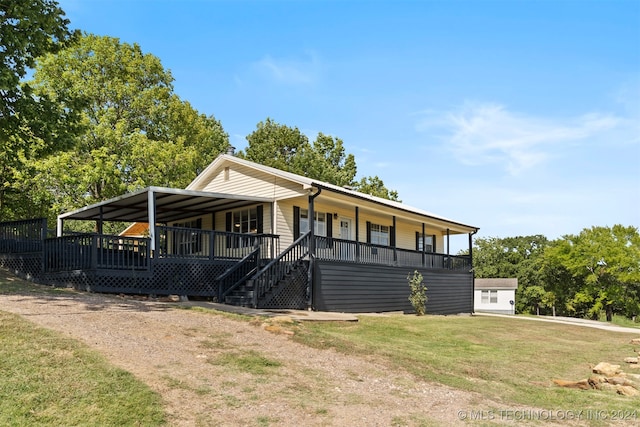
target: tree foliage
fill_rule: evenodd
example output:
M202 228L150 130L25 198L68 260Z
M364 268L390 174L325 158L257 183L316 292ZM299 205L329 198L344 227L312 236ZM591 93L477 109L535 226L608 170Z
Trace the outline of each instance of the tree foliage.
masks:
M64 13L54 0L0 0L0 156L3 160L0 166L0 218L10 218L22 216L29 209L17 202L18 194L14 186L18 178L17 173L25 159L52 150L67 142L76 129L74 125L76 118L73 110L65 110L46 96L34 94L31 87L22 80L35 65L36 58L46 53L55 53L75 39L76 34L68 29L69 21L64 18Z
M364 177L358 182L353 185L354 189L363 193L364 193L383 198L394 201L401 202L401 201L398 197L397 191L387 189L382 180L377 176L372 177Z
M541 271L544 249L549 241L542 235L478 239L474 243L473 260L476 277L483 278L518 278L518 289L516 295L516 312L529 312L536 309L535 305L530 305L530 300L525 293L526 289L531 286L542 286L543 280Z
M242 158L268 166L339 186L350 187L362 192L397 201L397 192L387 189L381 179L377 177L364 177L358 183L355 179L357 168L354 154L347 154L342 140L319 132L313 143L296 127L291 127L277 123L268 117L266 121L258 123L256 130L247 136L248 145L246 149L238 154Z
M265 122L259 122L255 131L246 137L248 145L244 152L238 152L239 156L254 162L286 171L297 173L303 169L302 154L308 150L309 140L297 127L293 128L285 125L280 125L268 117Z
M543 236L477 239L474 245L474 268L477 277L486 278L517 277L519 284L516 300L516 310L520 313L538 313L542 310L547 313L550 309L561 314L599 319L600 313L605 313L608 320L616 313L629 317L640 315L640 237L637 228L616 225L612 227L594 227L583 230L579 235L568 235L550 242Z
M546 268L552 272L563 269L564 277L571 279L571 283L574 293L566 299L566 308L569 313L597 319L603 310L606 314L606 318L610 321L614 313L620 313L631 316L640 314L640 235L636 228L616 225L611 228L607 227L594 227L583 230L579 235L568 235L551 246L545 254ZM560 287L559 283L553 281L554 277L550 275L549 285Z
M171 74L163 68L158 57L142 52L139 46L122 43L116 38L84 35L76 44L55 54L49 54L38 61L32 84L34 92L39 96L46 96L67 108L77 108L80 114L83 130L74 140L70 148L28 163L24 171L24 190L42 212L51 208L55 212L79 207L151 185L184 187L228 146L228 138L218 120L198 113L188 102L182 101L173 91Z

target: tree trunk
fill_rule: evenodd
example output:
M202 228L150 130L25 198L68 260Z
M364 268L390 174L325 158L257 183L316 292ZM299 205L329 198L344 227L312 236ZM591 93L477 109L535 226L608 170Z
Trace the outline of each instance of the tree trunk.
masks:
M612 314L613 316L612 310L612 306L610 305L606 305L606 320L607 322L611 322L612 320Z

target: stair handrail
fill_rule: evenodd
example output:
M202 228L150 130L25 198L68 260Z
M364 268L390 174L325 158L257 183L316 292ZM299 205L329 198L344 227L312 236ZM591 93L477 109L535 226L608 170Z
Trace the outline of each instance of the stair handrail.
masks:
M259 259L260 247L256 245L256 248L239 261L215 279L218 284L218 302L223 302L225 296L241 285L244 282L253 274L258 267ZM234 275L236 272L250 263L254 264L248 273L243 273L241 278L238 281ZM225 289L225 283L230 276L234 282L229 287Z
M278 256L269 262L266 266L261 269L250 279L253 283L254 287L253 302L253 307L257 308L258 299L274 286L274 284L283 279L287 273L286 266L291 266L298 263L309 254L310 230L296 240ZM267 285L268 279L271 279L271 284Z

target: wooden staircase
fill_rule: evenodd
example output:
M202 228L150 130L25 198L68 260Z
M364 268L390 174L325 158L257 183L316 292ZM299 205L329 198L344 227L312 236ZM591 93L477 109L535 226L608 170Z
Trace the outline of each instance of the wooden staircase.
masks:
M309 232L301 237L282 253L250 277L246 274L243 279L236 282L221 294L224 303L232 305L257 308L274 308L270 306L281 308L301 308L307 298L306 292L308 285L308 275L309 267L308 254Z

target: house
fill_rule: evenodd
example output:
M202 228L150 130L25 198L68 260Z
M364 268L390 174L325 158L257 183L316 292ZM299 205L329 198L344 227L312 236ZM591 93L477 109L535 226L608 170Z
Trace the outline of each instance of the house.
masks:
M502 314L515 314L515 296L518 284L517 278L488 278L484 279L476 278L475 283L474 308L475 312L484 312Z
M478 228L399 203L251 162L229 154L221 154L185 189L151 187L63 214L58 217L57 238L45 240L43 273L51 284L69 284L94 291L153 294L176 294L213 299L220 302L266 308L298 308L350 312L409 311L407 275L418 269L423 275L428 291L427 312L444 314L473 311L473 273L471 267L472 237ZM74 220L95 220L97 233L83 236L65 235L64 223ZM106 220L133 223L122 236L104 236L101 227ZM469 256L449 254L449 240L460 235L468 236Z

